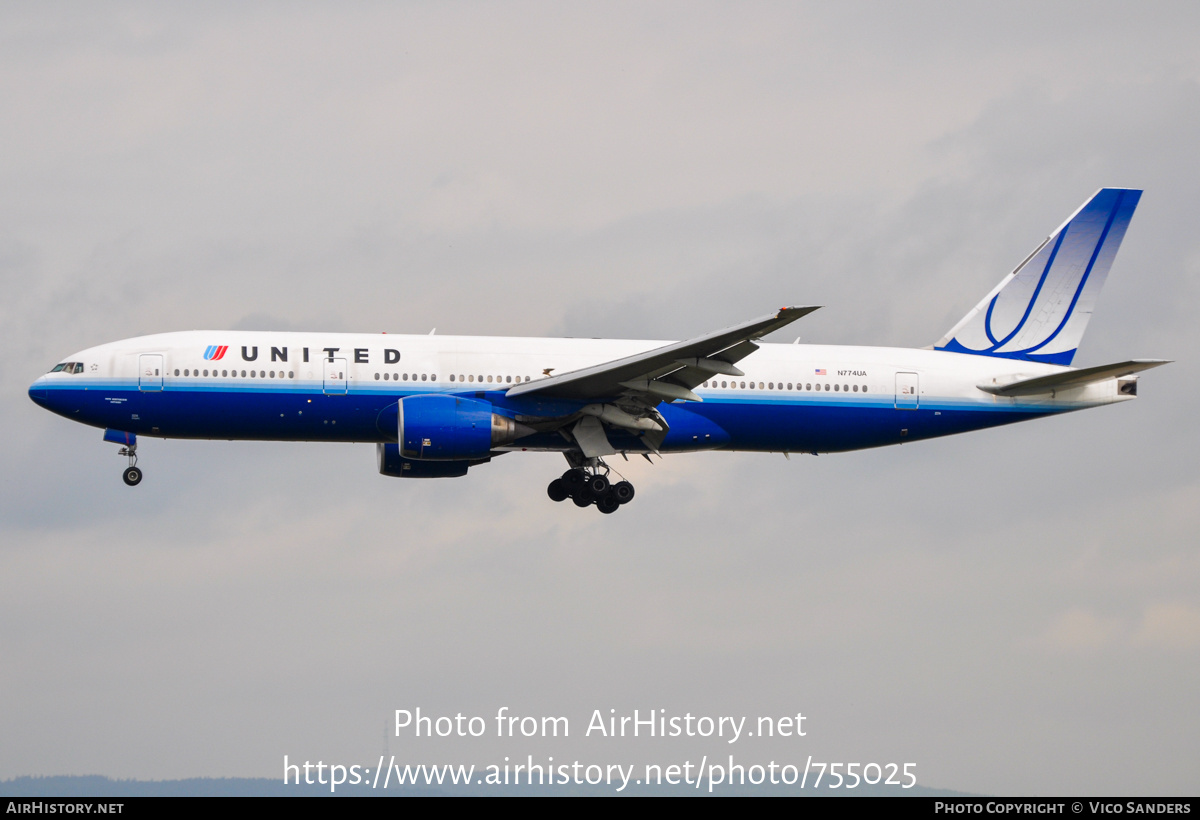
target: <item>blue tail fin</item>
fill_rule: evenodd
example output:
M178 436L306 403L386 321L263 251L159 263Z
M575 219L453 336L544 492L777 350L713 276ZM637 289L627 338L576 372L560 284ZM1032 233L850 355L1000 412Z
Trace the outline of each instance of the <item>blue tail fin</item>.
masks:
M1065 365L1070 364L1082 338L1100 292L1142 192L1138 190L1106 188L1097 192L933 347L940 350Z

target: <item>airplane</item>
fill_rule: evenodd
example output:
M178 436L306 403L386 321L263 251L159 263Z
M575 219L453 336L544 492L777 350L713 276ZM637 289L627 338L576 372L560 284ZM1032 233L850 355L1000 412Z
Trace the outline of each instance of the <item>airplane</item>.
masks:
M1134 399L1140 372L1169 362L1142 358L1079 369L1070 366L1142 191L1107 187L1091 197L937 342L923 349L764 343L761 339L816 310L818 306L796 306L684 341L270 332L188 331L138 337L93 347L71 355L33 383L28 392L33 402L59 415L104 430L103 440L121 445L126 485L140 484L136 437L376 443L379 473L408 478L458 477L506 452L549 451L563 453L569 468L546 488L549 498L611 514L634 498L634 486L609 467L606 457L653 456L715 450L822 454L910 442Z

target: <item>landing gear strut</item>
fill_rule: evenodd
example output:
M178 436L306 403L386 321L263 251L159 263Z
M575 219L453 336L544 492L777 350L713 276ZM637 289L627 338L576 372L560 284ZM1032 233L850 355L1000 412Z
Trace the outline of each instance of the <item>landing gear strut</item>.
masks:
M142 480L143 474L141 469L137 467L136 445L134 445L120 448L118 455L127 456L129 460L127 468L123 472L123 480L129 486L136 486Z
M634 498L635 493L633 485L625 479L613 484L609 478L609 467L600 459L591 459L592 463L585 467L574 467L566 471L561 477L551 482L547 488L547 494L554 502L560 502L570 498L576 506L583 508L594 504L602 513L611 514Z

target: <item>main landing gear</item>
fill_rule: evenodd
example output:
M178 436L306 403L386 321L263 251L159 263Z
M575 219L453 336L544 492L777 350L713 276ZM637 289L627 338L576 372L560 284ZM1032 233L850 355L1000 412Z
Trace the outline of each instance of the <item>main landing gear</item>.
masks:
M128 466L123 472L123 480L129 486L136 486L142 480L143 474L141 469L137 467L136 445L120 448L118 455L127 456L129 460Z
M601 513L610 514L633 499L635 492L633 485L625 479L615 483L610 482L607 466L597 460L597 465L590 470L580 467L569 469L561 477L551 482L547 489L548 496L557 503L570 498L576 506L583 508L595 504Z

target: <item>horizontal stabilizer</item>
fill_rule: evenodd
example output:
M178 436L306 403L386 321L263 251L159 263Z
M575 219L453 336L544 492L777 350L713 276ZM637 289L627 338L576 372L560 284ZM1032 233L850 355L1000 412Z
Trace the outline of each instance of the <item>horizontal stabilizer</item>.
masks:
M1014 377L1013 381L996 380L992 383L978 384L979 389L998 396L1021 396L1043 394L1058 390L1073 388L1133 374L1170 363L1170 360L1145 359L1136 359L1124 362L1066 371L1045 376L1030 378Z

